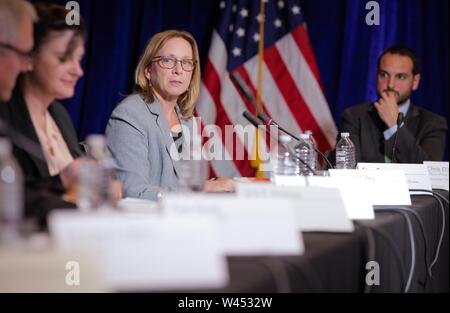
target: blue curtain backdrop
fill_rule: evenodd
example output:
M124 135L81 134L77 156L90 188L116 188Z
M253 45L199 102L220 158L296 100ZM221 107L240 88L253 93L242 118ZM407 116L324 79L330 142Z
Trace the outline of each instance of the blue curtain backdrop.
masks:
M420 88L412 95L413 102L448 118L449 90L449 0L377 0L380 7L380 26L370 26L366 25L366 15L370 12L365 9L368 0L302 0L302 7L330 109L339 127L341 112L349 106L376 99L375 84L376 60L383 49L395 43L407 45L418 53L422 66L422 78ZM218 18L220 0L77 0L89 31L84 62L85 75L78 84L76 94L72 99L65 101L81 141L87 134L103 132L110 114L118 102L132 91L133 72L139 57L148 40L154 33L171 28L187 30L192 33L198 42L203 64L206 59L213 29ZM66 1L44 1L36 0L33 2L52 2L66 5ZM445 159L448 160L448 146Z

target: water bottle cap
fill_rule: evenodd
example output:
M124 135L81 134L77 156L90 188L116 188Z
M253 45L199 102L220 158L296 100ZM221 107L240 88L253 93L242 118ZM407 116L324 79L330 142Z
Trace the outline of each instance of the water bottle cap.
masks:
M104 135L96 134L92 134L87 137L86 141L91 149L93 147L98 147L102 148L106 146L106 140Z
M310 137L310 135L306 133L304 133L300 135L300 138L306 140L308 140Z
M0 137L0 154L4 155L8 155L11 154L12 148L11 142L7 139L3 137Z
M347 132L343 132L342 134L341 132L341 137L344 137L345 138L350 136L351 135Z
M280 142L285 143L287 143L291 141L291 137L285 134L281 134L279 138Z

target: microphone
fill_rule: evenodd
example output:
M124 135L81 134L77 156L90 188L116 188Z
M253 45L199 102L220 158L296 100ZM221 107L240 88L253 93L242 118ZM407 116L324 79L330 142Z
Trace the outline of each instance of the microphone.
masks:
M286 130L277 123L271 119L269 121L267 116L264 117L265 114L263 115L258 114L258 117L262 120L263 120L265 124L269 123L269 125L271 125L275 126L281 130L281 131L289 136L299 142L303 141L304 140L292 134ZM317 148L313 146L312 147L325 161L329 167L329 168L333 168L332 164L331 163L325 155Z
M397 120L397 126L400 127L404 120L404 114L401 112L399 112Z
M392 150L392 163L397 163L396 152L396 147L398 138L398 134L400 129L400 127L404 120L404 114L401 112L398 113L397 122L397 130L395 135L394 142Z
M247 111L245 111L244 110L243 115L246 119L248 121L254 126L257 128L259 128L261 125L259 121L254 115Z
M238 88L253 105L257 104L256 103L256 101L252 94L251 90L248 87L243 80L239 73L235 72L232 72L230 75L231 80L233 81Z
M238 88L244 95L253 105L256 109L257 108L257 104L255 99L252 94L252 93L238 72L232 72L230 75L232 81L236 84ZM294 135L281 126L277 123L271 118L266 115L263 111L257 110L257 115L260 120L267 126L274 126L298 142L302 142L302 139ZM312 146L312 147L325 161L329 167L329 168L333 168L332 164L324 154L316 147ZM254 123L253 126L258 127ZM250 114L247 110L246 112Z
M235 84L238 88L251 103L256 109L258 108L257 103L251 91L240 75L240 74L236 72L232 72L230 75L231 79ZM270 118L263 112L261 110L257 110L257 114L260 119L268 126L273 125L278 127L278 125Z
M295 159L299 161L304 165L315 175L317 175L316 171L309 166L311 165L308 164L294 153L291 148L280 141L278 136L276 137L274 136L268 127L264 127L265 132L272 138L277 141L279 145L283 146L289 153L295 157ZM260 126L267 126L265 125L260 123L260 122L256 116L247 111L244 111L242 115L254 126L260 130Z

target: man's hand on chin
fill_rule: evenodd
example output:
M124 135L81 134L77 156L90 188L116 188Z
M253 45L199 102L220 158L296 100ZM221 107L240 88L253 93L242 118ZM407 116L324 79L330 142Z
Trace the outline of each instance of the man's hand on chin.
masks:
M392 91L383 91L379 100L374 103L374 105L380 117L384 122L389 129L395 125L396 125L399 111L397 101L398 96L396 92Z

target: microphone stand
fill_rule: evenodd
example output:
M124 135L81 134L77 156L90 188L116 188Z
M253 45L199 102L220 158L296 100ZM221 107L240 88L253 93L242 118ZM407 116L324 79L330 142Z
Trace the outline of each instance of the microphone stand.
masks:
M294 135L282 127L270 118L262 111L258 110L255 98L253 96L251 91L246 84L238 72L233 72L230 74L230 78L244 95L252 104L257 110L257 116L266 126L270 127L270 125L276 126L279 130L299 142L303 142L303 140ZM332 164L324 154L320 150L313 146L312 147L325 161L329 167L329 168L333 168ZM260 128L257 126L251 122L255 127ZM257 125L261 125L258 122ZM245 115L243 116L248 118Z
M398 134L400 129L400 127L403 122L404 118L404 114L401 112L398 113L397 124L397 130L395 135L394 142L392 150L392 163L399 163L397 162L396 151L396 147L398 138Z
M270 119L264 114L261 112L258 113L258 118L259 118L266 123L264 124L268 126L272 125L276 126L281 131L289 136L299 142L303 142L304 140L294 135L282 127L277 123ZM312 145L313 150L317 152L325 161L329 167L330 168L332 169L333 167L331 163L325 155L317 148L313 146Z

